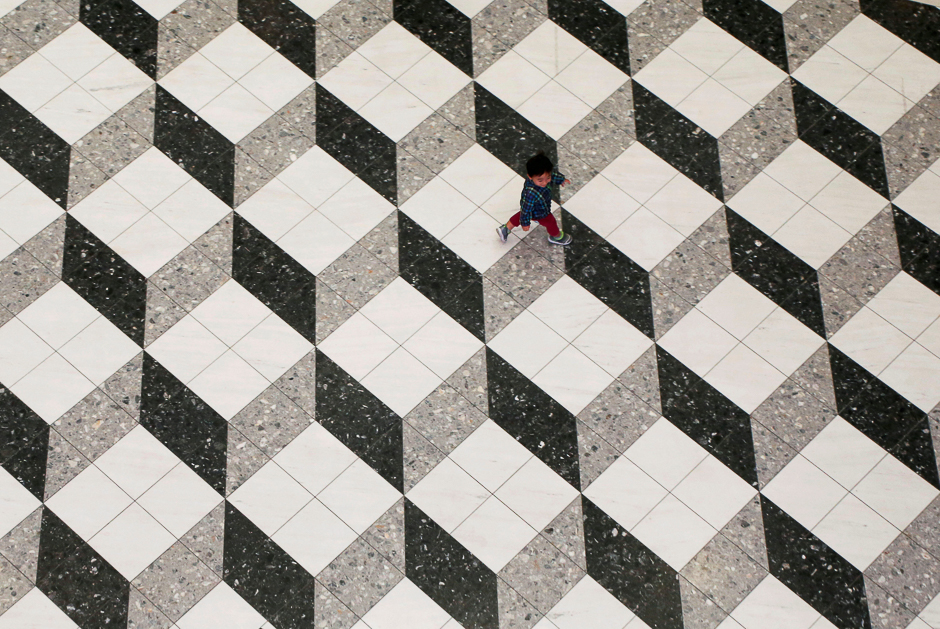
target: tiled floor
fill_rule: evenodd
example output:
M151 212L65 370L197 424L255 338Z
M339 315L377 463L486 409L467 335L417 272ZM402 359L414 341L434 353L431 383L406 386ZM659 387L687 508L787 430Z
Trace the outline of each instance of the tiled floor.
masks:
M0 0L0 629L940 629L940 9L903 0L54 0ZM575 242L565 250L547 243L545 229L517 230L504 245L493 230L517 209L524 161L542 149L573 182L556 196L558 218Z

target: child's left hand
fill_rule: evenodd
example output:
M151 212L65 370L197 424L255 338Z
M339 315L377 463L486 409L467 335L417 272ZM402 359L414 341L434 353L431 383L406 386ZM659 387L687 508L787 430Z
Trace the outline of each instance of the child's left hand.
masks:
M565 179L561 184L562 188L563 187L568 184L570 184L570 180L569 179Z

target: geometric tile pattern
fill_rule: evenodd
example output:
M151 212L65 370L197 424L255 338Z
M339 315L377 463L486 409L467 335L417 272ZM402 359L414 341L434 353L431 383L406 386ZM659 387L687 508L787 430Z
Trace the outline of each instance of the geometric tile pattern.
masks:
M442 629L783 629L940 629L940 212L940 9L906 0L581 0L106 0L0 0L0 627ZM543 150L572 182L553 197L571 247L553 247L541 226L500 243L493 230L517 210L525 159Z

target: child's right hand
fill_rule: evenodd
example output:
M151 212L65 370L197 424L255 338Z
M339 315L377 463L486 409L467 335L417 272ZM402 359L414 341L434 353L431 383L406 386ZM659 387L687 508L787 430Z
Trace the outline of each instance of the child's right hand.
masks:
M528 231L530 227L531 226L522 226L522 230L524 231Z

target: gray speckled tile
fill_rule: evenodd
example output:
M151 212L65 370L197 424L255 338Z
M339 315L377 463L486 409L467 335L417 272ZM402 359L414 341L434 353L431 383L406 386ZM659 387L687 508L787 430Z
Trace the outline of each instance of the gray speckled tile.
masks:
M682 608L682 620L684 629L714 629L729 615L712 600L704 594L683 576L678 576Z
M475 99L473 85L471 84L462 89L436 111L453 124L471 139L476 140Z
M127 614L127 629L172 629L174 625L155 605L134 588L130 588L129 602Z
M78 151L71 151L69 161L69 180L66 207L70 210L107 181L107 175L98 168L86 157Z
M629 137L635 137L635 116L632 92L632 83L628 80L599 105L595 110L626 132Z
M680 0L647 0L627 17L628 29L632 29L628 34L632 74L635 75L663 50L696 23L701 16L701 2L693 2L687 3Z
M402 205L435 177L434 173L416 157L407 151L399 147L396 154L397 170L397 183L398 205Z
M317 279L328 285L340 297L357 310L361 308L393 281L397 274L358 243L353 245L326 268L318 274Z
M618 157L635 141L635 137L596 110L590 113L558 140L559 144L565 147L596 171L600 171L607 167L612 161Z
M660 416L659 412L648 405L632 393L622 382L615 380L578 414L578 418L618 451L622 453L634 443Z
M861 304L866 304L900 272L900 268L884 257L872 251L857 238L852 238L824 264L819 269L819 273L838 285Z
M59 279L28 251L24 248L20 247L0 262L0 305L8 310L14 315L19 313L54 286L59 283Z
M406 421L403 426L403 455L404 477L404 492L408 492L429 472L447 456L437 448Z
M719 138L723 144L760 168L765 167L778 156L797 139L795 117L791 111L789 120L783 117L782 112L768 109L762 110L758 108L753 109L742 117ZM781 84L789 90L789 86L785 83ZM721 175L724 177L724 167Z
M307 421L312 422L315 415L315 374L316 356L314 351L310 351L307 355L300 359L273 384L299 407L309 415ZM291 411L291 417L295 416Z
M760 168L750 160L739 154L725 144L719 141L718 148L722 182L725 201L729 200L761 172Z
M280 381L263 392L230 420L232 425L267 456L272 457L314 422L313 417L289 398L290 394L309 387L309 391L304 391L304 395L309 395L309 405L313 407L314 374L312 361L305 358L282 376ZM276 385L283 384L287 394Z
M561 278L564 273L562 268L554 265L526 242L527 238L515 246L484 273L484 278L489 280L524 308L530 305ZM539 234L531 234L529 238L536 238Z
M288 120L275 114L238 142L238 146L267 172L276 175L308 151L314 144L315 138L309 137L291 124Z
M657 413L661 413L661 398L659 384L658 362L656 356L656 346L651 346L617 378L623 384L637 397Z
M557 148L558 161L557 170L565 175L572 182L559 190L561 203L565 203L598 174L597 170L592 167L575 153L559 143Z
M57 278L61 276L64 247L66 216L62 215L25 243L23 247L45 266Z
M195 53L196 49L178 32L160 23L158 27L157 48L157 79L161 80Z
M568 558L581 568L586 570L586 559L584 541L583 516L580 495L550 523L540 533Z
M194 246L189 246L150 277L149 281L169 296L174 302L190 312L224 284L230 277Z
M14 318L14 315L5 308L0 307L0 327L1 327Z
M497 583L498 617L498 623L499 629L530 629L542 619L543 615L517 592L503 580L498 578Z
M495 37L493 33L482 27L475 21L471 22L472 55L473 77L477 78L504 55L511 47L501 40Z
M850 319L863 308L863 304L846 291L829 279L826 275L819 274L819 290L822 303L824 320L827 338L831 338Z
M318 30L325 28L353 49L357 48L387 25L391 20L391 16L382 11L374 4L366 0L341 0L317 19ZM319 63L317 77L323 77L319 72Z
M322 571L317 576L317 580L325 586L356 615L362 616L404 578L403 574L397 569L380 553L360 538L356 540Z
M574 562L563 554L541 535L538 535L498 572L498 576L520 594L542 614L546 613L569 591L577 584L586 572Z
M155 105L156 97L156 86L150 86L118 111L116 115L126 122L149 142L153 143L154 137Z
M718 534L681 570L681 575L728 613L733 610L764 578L769 572L757 563L742 550L723 535Z
M162 36L167 31L171 32L178 38L186 43L195 50L202 48L234 23L235 17L218 4L210 0L186 0L160 20L158 36ZM165 73L163 63L164 59L160 55L160 50L158 46L158 76L163 77Z
M0 25L4 26L15 34L33 49L38 50L77 22L77 16L73 15L65 10L53 0L27 0L9 12L0 19Z
M486 421L486 415L453 387L447 384L442 384L406 415L405 421L444 454L449 454L479 426Z
M864 227L854 237L865 246L900 268L901 263L896 230L895 229L892 209L889 205L877 215Z
M793 382L816 397L831 409L837 408L828 349L828 345L823 345L798 368L790 377Z
M864 572L865 576L896 598L908 609L919 614L923 609L940 591L940 559L933 556L904 534L898 536Z
M359 244L397 274L399 270L398 227L398 212L393 212L361 239Z
M241 204L274 178L274 174L264 168L239 146L235 150L235 174L234 195L235 207Z
M902 145L883 141L882 144L890 198L894 199L900 194L931 165L921 158L915 149L906 143Z
M137 421L100 389L95 389L54 423L52 427L92 462L121 439L124 435L137 425Z
M937 524L940 520L940 495L929 506L924 509L903 532L910 537L918 544L936 556L940 558L940 528ZM937 440L937 432L933 429L940 428L937 421L933 420L931 428L936 444Z
M938 85L920 100L917 104L935 117L940 118L940 85Z
M689 239L681 244L652 270L652 274L666 286L692 305L697 304L731 272L729 268L719 262L700 248Z
M752 500L739 511L719 533L725 537L746 553L750 558L765 570L769 570L763 522L759 496L755 496Z
M179 321L188 313L178 305L157 287L148 282L145 316L145 332L144 347L148 346Z
M222 576L223 572L223 552L225 504L220 503L178 540L191 551L207 566L217 575Z
M475 29L481 29L486 31L509 47L513 47L544 22L547 18L547 10L540 11L536 6L523 0L495 0L474 16L471 23ZM475 75L478 69L474 64Z
M692 309L693 305L686 301L654 276L649 277L652 301L653 319L655 335L657 341Z
M486 357L486 349L481 349L472 356L446 380L446 383L455 389L466 399L484 414L488 414L488 403Z
M148 600L152 602L168 617L175 622L181 617L219 583L220 577L213 571L182 543L177 542L166 551L132 581L132 586L140 591Z
M142 154L151 146L151 142L132 127L118 115L114 115L84 136L73 147L73 153L77 150L108 177L112 177Z
M514 319L525 310L524 306L516 301L508 294L499 288L495 284L484 277L483 282L484 322L484 331L486 340L490 341Z
M54 429L50 429L47 454L44 494L44 501L50 498L89 465L91 463L82 454Z
M835 416L835 411L801 387L791 378L787 380L764 401L752 414L752 418L763 427L769 430L792 448L799 451L813 439Z
M726 267L731 269L730 241L724 208L717 211L707 220L688 238L691 241Z
M36 580L37 573L42 511L44 507L38 507L0 539L0 554L33 584Z
M100 388L105 393L135 420L139 420L143 359L143 353L140 353L119 369L102 384Z
M280 110L276 113L286 121L296 130L300 132L312 141L316 141L316 84L308 87Z
M326 28L317 28L315 34L316 67L315 71L317 77L322 77L326 74L353 52L353 48L339 37Z
M14 33L4 26L0 25L0 77L10 70L35 52L35 51Z
M230 275L232 271L233 219L234 214L230 213L196 240L192 244L225 272Z
M580 421L577 424L577 433L579 453L579 465L581 488L582 492L607 469L618 457L620 453L584 423Z
M318 278L316 282L316 343L320 344L334 331L351 317L356 312L355 308Z
M404 518L404 499L401 499L363 533L362 538L371 546L377 550L400 571L404 574L406 569L405 563Z
M436 113L429 116L398 143L399 148L405 150L417 159L435 174L439 174L474 144L473 140L440 114Z
M789 68L792 73L806 60L858 15L860 11L857 0L798 0L784 12L784 26L787 37L787 44L790 61ZM798 26L806 31L806 35L794 35L793 26Z
M0 616L8 610L21 598L35 586L8 561L0 556Z
M358 617L351 611L323 585L317 580L314 587L315 600L314 605L314 629L349 629L358 622Z
M866 598L872 625L872 629L891 629L908 627L915 617L913 613L901 605L900 601L879 586L866 576L864 580Z
M230 495L264 465L270 459L254 443L234 427L230 426L227 432L226 469L226 497Z
M895 197L899 194L940 156L940 120L922 107L914 106L890 128L882 134L882 140L891 198Z
M755 419L751 421L751 428L759 488L763 489L798 453L794 449Z

